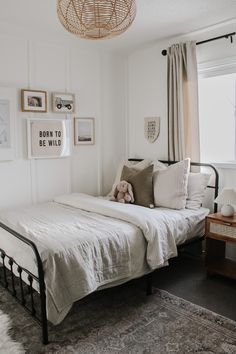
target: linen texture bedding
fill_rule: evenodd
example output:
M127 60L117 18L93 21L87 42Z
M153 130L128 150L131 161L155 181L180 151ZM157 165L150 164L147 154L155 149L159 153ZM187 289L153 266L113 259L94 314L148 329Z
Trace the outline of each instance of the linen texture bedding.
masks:
M100 288L106 287L113 283L120 283L146 273L151 269L157 268L167 264L168 259L177 255L177 251L175 237L189 232L189 221L180 223L184 218L176 212L172 219L166 215L165 211L158 211L134 205L116 203L82 194L73 194L56 198L54 202L46 203L22 209L17 209L0 213L0 220L7 225L33 241L37 246L44 265L46 289L48 318L54 324L60 323L66 315L74 302ZM0 246L8 253L21 265L36 274L36 268L32 257L29 253L29 248L3 230L0 231Z

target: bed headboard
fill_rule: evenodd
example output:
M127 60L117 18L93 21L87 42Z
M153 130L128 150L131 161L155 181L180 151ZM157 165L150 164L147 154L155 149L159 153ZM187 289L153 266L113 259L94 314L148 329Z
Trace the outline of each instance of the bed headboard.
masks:
M207 188L212 189L214 193L214 199L218 196L219 184L219 175L217 170L213 165L205 163L191 162L190 163L190 167L194 167L195 166L199 167L203 167L211 170L211 173L214 177L212 182L212 178L210 179L211 183L211 184L207 186ZM167 165L171 165L176 163L179 161L158 160L161 162ZM143 160L144 159L134 158L129 158L128 161L139 162ZM214 209L213 207L214 213L217 212L217 205L218 204L214 203Z

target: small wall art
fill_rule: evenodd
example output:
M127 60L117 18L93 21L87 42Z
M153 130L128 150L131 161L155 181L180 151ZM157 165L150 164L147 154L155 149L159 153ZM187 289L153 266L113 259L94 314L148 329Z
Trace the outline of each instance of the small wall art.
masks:
M94 118L75 118L74 121L74 144L77 145L93 145L95 141L94 122Z
M8 88L0 88L0 160L13 160L15 157L15 133L14 129L16 114L16 89Z
M160 131L160 117L145 117L144 120L144 135L148 142L153 143L155 142L159 135Z
M42 158L56 158L65 157L70 155L69 132L69 122L65 120L57 119L29 119L27 123L28 147L28 157L37 159Z
M60 113L74 113L75 103L75 95L70 93L54 93L56 92L52 93L52 108L53 112Z
M47 112L47 93L46 91L36 90L32 90L22 89L21 92L21 108L23 112Z

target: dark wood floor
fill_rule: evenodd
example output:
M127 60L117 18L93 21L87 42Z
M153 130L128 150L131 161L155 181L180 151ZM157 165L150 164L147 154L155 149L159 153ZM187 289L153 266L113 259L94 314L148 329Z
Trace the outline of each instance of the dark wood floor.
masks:
M236 321L236 281L228 279L224 277L216 276L211 276L207 277L204 262L204 257L200 255L196 256L192 256L184 252L177 258L172 260L169 266L156 271L153 275L153 285L161 289L163 289L175 295L206 308L207 308L217 313Z

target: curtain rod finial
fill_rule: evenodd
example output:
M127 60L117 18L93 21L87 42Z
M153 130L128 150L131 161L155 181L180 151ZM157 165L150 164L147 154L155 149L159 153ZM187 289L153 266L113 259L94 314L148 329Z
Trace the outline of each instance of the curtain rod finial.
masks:
M165 49L163 50L161 51L163 52L161 52L163 56L166 56L167 54L167 50Z

